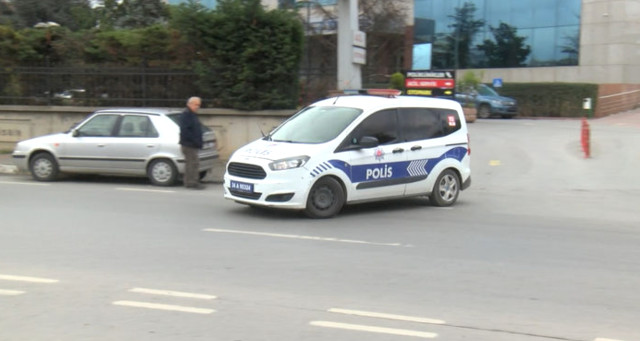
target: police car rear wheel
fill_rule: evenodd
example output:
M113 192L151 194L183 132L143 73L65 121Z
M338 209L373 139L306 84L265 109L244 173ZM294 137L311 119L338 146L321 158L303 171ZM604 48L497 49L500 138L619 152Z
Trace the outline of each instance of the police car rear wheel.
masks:
M306 215L312 218L329 218L337 215L344 205L345 197L342 187L338 181L328 176L317 181L312 188L309 194L305 211Z
M453 205L457 200L460 190L460 181L458 175L454 171L447 169L439 175L429 198L432 205L441 207Z

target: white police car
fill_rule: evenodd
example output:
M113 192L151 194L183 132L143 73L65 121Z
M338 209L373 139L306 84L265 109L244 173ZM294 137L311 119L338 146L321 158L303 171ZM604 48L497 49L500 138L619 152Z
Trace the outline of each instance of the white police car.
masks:
M225 198L249 205L304 210L307 215L314 218L328 218L338 214L345 204L410 196L429 196L431 203L437 206L449 206L456 202L459 192L470 185L470 154L468 131L460 103L450 100L420 97L355 95L351 96L340 96L319 101L305 108L284 122L267 136L250 143L234 152L227 165L224 181Z

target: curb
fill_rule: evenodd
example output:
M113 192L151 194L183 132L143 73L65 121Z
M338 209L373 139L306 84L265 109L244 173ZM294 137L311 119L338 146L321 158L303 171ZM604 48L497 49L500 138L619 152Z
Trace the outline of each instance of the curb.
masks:
M1 165L0 163L0 174L18 174L18 170L16 166L10 165Z

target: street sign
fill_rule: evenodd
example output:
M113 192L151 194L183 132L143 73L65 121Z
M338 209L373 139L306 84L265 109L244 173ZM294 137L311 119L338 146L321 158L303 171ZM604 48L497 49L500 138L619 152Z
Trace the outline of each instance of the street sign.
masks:
M502 87L503 83L503 82L502 78L494 78L492 84L494 88L497 88Z
M455 94L455 70L411 70L406 72L405 85L407 95L435 97L442 97L454 99Z

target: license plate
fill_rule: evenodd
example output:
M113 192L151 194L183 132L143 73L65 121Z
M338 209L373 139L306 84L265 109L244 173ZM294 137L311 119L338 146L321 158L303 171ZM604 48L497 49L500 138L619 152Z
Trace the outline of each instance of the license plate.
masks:
M254 189L253 184L235 181L231 180L230 183L230 188L233 190L241 191L242 192L253 193Z

